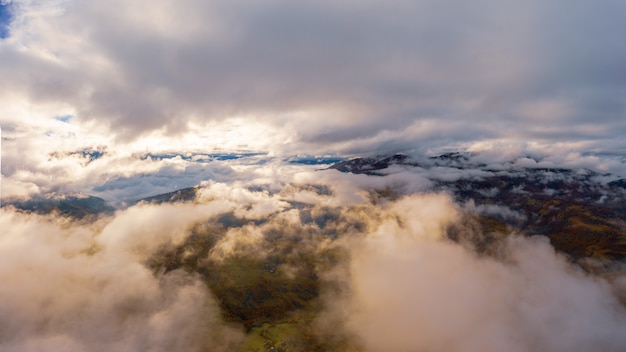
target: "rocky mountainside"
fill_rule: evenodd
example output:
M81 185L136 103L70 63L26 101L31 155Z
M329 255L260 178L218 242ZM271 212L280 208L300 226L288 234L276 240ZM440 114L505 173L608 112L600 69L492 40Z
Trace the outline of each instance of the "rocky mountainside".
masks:
M329 169L334 169L343 172L349 172L357 174L380 175L377 171L385 169L393 165L406 165L417 166L420 164L414 164L406 162L407 160L407 156L400 154L395 154L391 156L357 158L339 162L329 167Z

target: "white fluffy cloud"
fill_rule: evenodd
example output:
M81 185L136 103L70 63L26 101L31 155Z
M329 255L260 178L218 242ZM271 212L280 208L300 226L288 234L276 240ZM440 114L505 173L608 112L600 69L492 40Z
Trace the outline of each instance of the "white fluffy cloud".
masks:
M164 241L174 241L184 235L183 227L200 213L209 214L198 207L195 211L173 207L133 210L142 212L138 219L132 212L121 214L116 220L99 229L99 224L79 225L56 219L25 215L6 210L0 212L0 224L4 230L0 236L0 280L4 283L0 289L0 349L14 351L60 350L67 351L167 351L176 350L203 351L207 349L229 351L244 336L238 328L229 326L221 320L219 308L204 285L197 277L181 272L154 275L143 263L150 251L145 246L156 246ZM163 211L169 215L166 226L157 228L149 227L164 223Z
M335 338L343 333L354 338L367 351L409 350L456 351L527 351L531 350L562 351L621 351L626 345L626 339L622 333L626 326L626 311L606 281L590 277L555 253L545 237L510 237L505 239L496 257L481 257L470 249L441 237L443 225L454 220L457 211L444 196L414 196L403 200L390 208L391 215L366 237L350 242L351 260L348 268L340 275L349 287L341 294L327 294L328 311L318 321L327 338Z
M334 171L303 171L298 167L272 163L268 167L241 166L238 180L227 182L207 181L195 201L175 204L138 204L90 223L24 214L5 208L0 215L0 302L0 349L24 351L52 348L70 351L205 350L234 350L244 338L243 327L226 323L208 285L193 273L176 270L165 273L148 269L146 262L163 248L174 248L184 242L194 225L216 226L215 241L197 263L218 262L232 257L262 259L269 255L289 258L276 267L293 279L300 262L330 249L343 249L333 260L315 266L322 302L315 329L317 337L335 347L336 340L369 351L405 350L488 351L513 350L585 351L589 350L620 351L625 347L626 310L618 298L624 295L623 275L616 272L612 281L586 273L560 255L541 237L494 237L489 254L478 254L467 237L455 242L446 237L446 228L460 220L465 209L455 205L447 194L423 194L430 181L403 170L386 177L342 174ZM367 190L389 187L411 194L376 202ZM507 208L488 208L481 211L516 215ZM232 227L217 219L226 214L232 215Z

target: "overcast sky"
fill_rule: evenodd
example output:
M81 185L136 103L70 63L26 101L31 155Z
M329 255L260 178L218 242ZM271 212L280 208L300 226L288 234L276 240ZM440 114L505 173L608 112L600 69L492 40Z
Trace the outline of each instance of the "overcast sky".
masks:
M4 176L21 167L10 164L36 152L43 156L56 151L105 145L111 150L254 150L285 155L300 153L347 155L447 148L525 148L532 146L551 152L626 152L626 57L626 2L621 0L573 1L432 0L354 1L266 1L134 0L87 1L71 0L0 0L0 122L3 132Z

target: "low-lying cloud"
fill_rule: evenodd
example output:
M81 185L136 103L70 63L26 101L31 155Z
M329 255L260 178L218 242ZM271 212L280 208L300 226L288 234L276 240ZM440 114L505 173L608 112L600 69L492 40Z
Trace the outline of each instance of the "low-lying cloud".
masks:
M143 264L150 252L150 247L164 242L176 241L177 234L184 233L178 226L187 225L191 220L183 208L165 207L150 209L142 207L118 215L115 220L102 224L78 225L59 219L29 215L3 210L0 216L3 231L0 241L0 280L3 284L0 290L0 350L15 351L59 350L68 351L202 351L209 350L230 351L243 337L242 329L224 324L218 306L200 278L181 271L155 274Z
M562 255L558 255L544 237L509 236L503 239L495 257L480 256L469 248L448 240L442 240L441 225L456 210L441 199L416 197L402 201L411 203L410 210L396 213L399 219L382 223L378 230L351 247L352 258L348 270L348 288L343 294L327 296L329 310L319 324L332 337L337 338L336 325L329 329L323 323L339 321L345 335L354 338L366 351L408 351L413 350L436 351L586 351L590 350L621 351L626 344L622 331L626 328L626 311L606 281L587 276L580 268L573 267ZM422 214L419 209L438 205L439 209Z
M17 352L44 349L106 351L234 350L245 340L250 328L293 311L306 304L315 311L314 322L308 329L312 339L332 350L352 347L370 351L398 350L453 351L483 350L620 351L625 347L626 311L622 301L624 286L620 275L609 280L589 274L553 250L546 238L503 233L495 236L487 251L476 249L477 228L464 223L468 206L456 205L448 195L423 193L408 186L403 193L372 198L372 188L384 189L384 178L361 182L359 197L342 192L344 174L297 173L285 178L309 183L277 182L281 177L255 181L207 182L199 191L195 201L171 204L139 204L90 222L22 213L5 207L0 215L0 263L0 347ZM279 301L280 313L247 311L243 317L228 313L239 286L249 284L241 272L218 272L236 269L262 273L261 286L279 282L307 293L299 304ZM230 293L216 286L222 282L232 289ZM456 227L457 237L449 236L450 227ZM304 277L308 290L297 287ZM352 175L357 182L364 175ZM245 262L254 263L246 270Z

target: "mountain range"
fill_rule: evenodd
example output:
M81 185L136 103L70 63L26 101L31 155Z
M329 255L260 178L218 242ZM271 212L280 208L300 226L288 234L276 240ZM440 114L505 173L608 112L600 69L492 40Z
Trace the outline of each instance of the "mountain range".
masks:
M461 174L451 179L435 177L434 191L448 192L460 204L472 202L483 224L488 224L486 231L504 227L530 235L543 235L548 237L555 248L575 259L590 258L626 259L626 180L617 178L588 169L573 169L549 167L522 167L511 164L490 164L473 162L470 153L447 153L418 162L402 154L352 159L334 164L330 168L341 172L382 176L389 173L390 168L403 169L420 169L441 172L451 169L459 170ZM462 173L471 169L472 173Z

